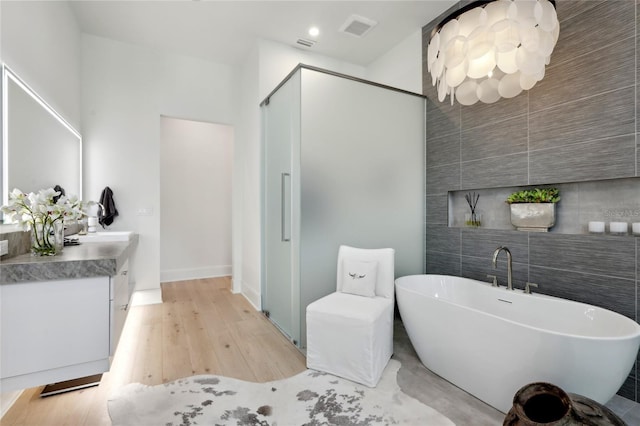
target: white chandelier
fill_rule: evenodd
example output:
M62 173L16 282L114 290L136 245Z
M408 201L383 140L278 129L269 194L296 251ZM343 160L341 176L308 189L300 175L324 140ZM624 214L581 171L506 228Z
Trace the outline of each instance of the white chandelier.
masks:
M532 87L545 76L545 67L550 61L550 57L559 35L559 27L554 0L482 0L473 2L449 15L433 30L428 47L427 62L433 85L437 87L438 99L442 102L450 94L452 106L454 96L461 105L471 105L477 102L494 103L502 97L511 98Z

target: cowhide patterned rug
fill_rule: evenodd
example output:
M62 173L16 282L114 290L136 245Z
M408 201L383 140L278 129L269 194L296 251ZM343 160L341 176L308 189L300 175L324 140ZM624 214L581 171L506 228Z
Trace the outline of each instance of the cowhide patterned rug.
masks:
M263 383L252 383L221 376L206 375L190 377L162 385L150 386L130 384L118 389L108 402L108 409L114 426L125 425L145 426L212 425L316 426L323 425L407 425L452 426L452 422L438 412L402 392L395 379L400 366L399 361L391 360L376 388L371 388L340 378L313 370L309 370L287 379Z

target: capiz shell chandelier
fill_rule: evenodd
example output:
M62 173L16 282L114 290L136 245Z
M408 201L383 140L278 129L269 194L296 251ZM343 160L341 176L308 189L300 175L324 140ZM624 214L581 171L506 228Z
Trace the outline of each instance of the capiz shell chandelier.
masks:
M471 105L477 102L492 103L502 98L511 98L532 87L542 79L559 35L559 24L553 0L485 0L473 2L449 15L433 30L427 52L427 62L433 85L437 88L438 99L442 102L449 95L453 106L454 96L461 105Z

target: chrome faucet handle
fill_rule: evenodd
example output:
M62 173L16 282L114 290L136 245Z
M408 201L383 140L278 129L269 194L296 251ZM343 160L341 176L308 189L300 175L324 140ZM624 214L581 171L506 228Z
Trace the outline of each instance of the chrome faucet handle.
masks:
M491 281L492 287L499 287L497 280L497 276L496 275L492 275L488 274L487 277L487 278L492 279L492 283Z
M538 288L538 284L527 282L525 286L524 294L531 294L531 287L533 287Z

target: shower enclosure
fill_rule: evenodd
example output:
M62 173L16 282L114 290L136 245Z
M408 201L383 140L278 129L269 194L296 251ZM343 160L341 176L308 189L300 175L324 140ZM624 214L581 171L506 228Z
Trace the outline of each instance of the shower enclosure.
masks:
M309 66L299 65L262 103L263 174L262 211L262 309L274 324L300 349L306 349L305 310L309 303L335 290L338 247L342 244L365 248L390 247L396 249L395 276L424 273L425 127L425 101L422 96Z

